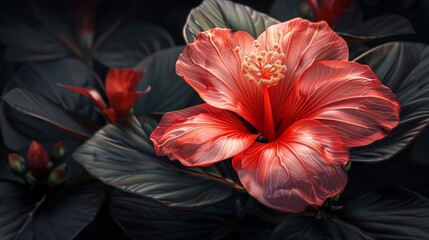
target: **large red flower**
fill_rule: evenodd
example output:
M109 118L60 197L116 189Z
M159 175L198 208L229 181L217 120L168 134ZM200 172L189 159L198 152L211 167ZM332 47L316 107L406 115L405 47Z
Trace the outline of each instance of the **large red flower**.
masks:
M385 136L398 122L400 108L395 96L387 87L383 86L369 67L348 60L347 44L324 22L313 23L302 19L296 19L270 27L255 40L245 32L233 33L229 30L216 28L199 34L195 41L186 47L176 63L177 73L195 89L206 103L185 109L165 114L160 123L151 136L156 152L160 155L167 155L171 159L177 159L185 166L207 166L233 156L233 165L242 183L249 193L265 205L277 210L291 212L300 212L310 205L321 205L325 199L339 194L347 183L347 174L343 168L349 159L347 147L366 145Z

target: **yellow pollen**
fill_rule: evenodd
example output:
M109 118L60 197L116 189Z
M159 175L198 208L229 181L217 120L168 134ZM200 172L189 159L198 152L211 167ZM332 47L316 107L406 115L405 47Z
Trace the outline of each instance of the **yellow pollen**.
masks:
M259 51L260 44L257 40L253 44L257 52L252 52L249 54L243 53L239 47L235 47L234 51L238 54L243 54L241 66L242 73L244 79L255 82L259 85L264 85L269 87L277 85L280 80L284 78L284 75L287 69L286 65L283 64L283 60L285 57L284 53L279 52L281 46L277 43L274 43L271 50L267 49L268 51L263 50Z

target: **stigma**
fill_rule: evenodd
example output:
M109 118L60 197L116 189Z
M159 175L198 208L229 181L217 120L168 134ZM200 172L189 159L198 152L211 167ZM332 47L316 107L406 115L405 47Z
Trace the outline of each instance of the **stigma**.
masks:
M274 43L269 51L264 51L266 50L259 51L260 43L256 40L253 44L257 52L252 52L249 54L243 53L239 46L233 50L238 54L243 54L241 69L244 79L257 83L259 85L263 85L268 87L275 86L280 80L284 78L284 75L287 69L283 62L286 54L279 52L280 45L278 43Z

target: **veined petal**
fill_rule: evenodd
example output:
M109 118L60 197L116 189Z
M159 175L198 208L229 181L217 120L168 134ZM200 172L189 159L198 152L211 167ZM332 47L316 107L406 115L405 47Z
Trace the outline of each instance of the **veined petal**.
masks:
M379 81L374 73L368 66L359 64L354 62L340 61L321 61L314 64L305 71L291 93L286 103L284 120L283 125L280 131L284 130L289 125L295 121L306 118L312 118L317 120L334 130L341 136L343 142L348 146L361 146L366 145L387 135L389 131L398 124L399 118L400 107L395 95L385 86Z
M302 120L290 126L286 132L277 140L269 143L262 143L256 142L247 149L233 159L233 167L238 173L240 180L248 192L259 201L269 207L280 211L297 213L304 211L307 206L314 205L320 206L326 198L333 197L343 191L347 181L347 175L343 168L349 158L348 152L341 139L334 131L315 120Z
M179 160L184 166L205 166L210 165L238 154L252 144L258 136L258 134L252 134L240 118L234 113L227 110L219 109L213 107L207 104L203 104L177 111L166 113L158 126L153 132L150 137L154 144L155 151L159 155L166 155L173 160Z
M110 69L106 77L106 94L109 100L109 105L113 96L118 93L133 92L135 91L138 84L144 73L136 71L132 69Z
M283 63L287 68L284 79L279 81L277 85L270 88L270 94L273 110L274 120L277 124L283 116L284 112L283 104L289 96L289 94L296 81L303 71L315 62L322 60L348 60L348 48L346 42L340 37L324 22L312 22L299 18L295 19L271 26L257 38L263 48L272 49L273 44L279 43L279 52L286 54Z
M179 57L176 66L177 74L180 76L197 91L203 100L214 107L229 110L234 112L241 116L258 129L262 129L263 120L262 91L258 85L242 78L241 64L244 57L243 53L249 54L255 51L253 44L254 40L252 36L245 32L239 32L233 33L228 29L215 28L201 33L197 37L194 42L186 46L183 52ZM240 47L241 53L235 52L236 47Z

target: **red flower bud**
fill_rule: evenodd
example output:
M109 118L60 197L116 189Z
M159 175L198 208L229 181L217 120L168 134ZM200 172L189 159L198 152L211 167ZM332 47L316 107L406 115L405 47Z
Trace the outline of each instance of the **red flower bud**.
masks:
M50 173L48 179L49 184L53 185L57 185L62 183L65 182L66 178L65 177L65 172L67 167L67 163L63 163L63 164L53 169Z
M63 158L66 152L66 148L64 143L65 142L61 141L54 144L51 151L51 156L55 159L53 160L58 160Z
M15 173L19 175L23 174L27 171L27 167L25 161L25 159L21 156L17 154L13 153L12 153L8 155L8 163L11 170Z
M49 171L51 163L49 159L49 155L42 145L35 141L32 141L32 142L29 147L27 155L27 163L28 169L36 179L41 180L45 179L49 175Z

